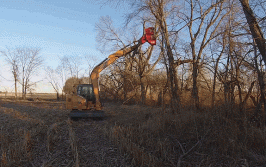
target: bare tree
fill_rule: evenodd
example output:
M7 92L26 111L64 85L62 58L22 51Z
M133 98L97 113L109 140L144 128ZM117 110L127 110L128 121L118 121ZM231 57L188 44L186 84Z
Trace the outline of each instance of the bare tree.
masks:
M225 49L226 44L225 35L225 33L222 38L222 48L215 61L213 57L213 61L215 62L214 69L212 71L214 70L213 74L214 72L213 80L212 95L211 106L214 107L215 103L215 98L216 100L215 96L216 86L217 77L218 69L219 64Z
M94 67L95 65L96 67L96 63L95 63L97 59L95 56L89 55L85 55L84 58L86 63L85 64L86 67L84 71L83 77L89 77Z
M229 73L232 77L232 69L230 71L230 62L233 62L232 57L233 51L235 46L234 37L241 36L237 31L241 30L241 26L240 28L238 23L243 21L238 19L237 18L236 14L239 13L238 6L233 2L235 1L228 1L227 3L229 7L227 9L228 14L229 12L229 17L226 17L223 21L223 26L221 26L218 30L221 35L220 36L216 38L215 43L211 49L212 55L217 53L218 57L214 58L217 59L212 61L216 63L215 64L213 68L214 70L213 86L212 95L212 106L214 106L215 102L216 78L217 79L218 78L222 83L224 87L224 95L225 103L227 103L232 100L233 100L233 94L229 95L229 92L233 92L232 88L235 88L232 85L234 82L229 81ZM223 72L219 72L218 69L219 65L221 68L221 64L220 60L223 59L222 55L227 55L226 60L227 58L226 63L222 69ZM234 68L232 65L231 68Z
M189 0L191 1L189 2L190 8L190 14L183 19L187 22L191 41L190 44L192 52L193 64L193 83L192 96L194 100L194 104L198 109L199 107L199 101L197 81L199 68L198 69L199 65L204 50L211 40L215 39L219 34L216 33L218 28L219 28L220 24L224 18L228 13L229 12L223 13L224 9L224 1L211 1L207 4L202 5L200 1Z
M9 65L12 72L13 77L14 81L15 91L15 98L17 98L17 85L19 77L19 71L18 67L19 63L18 60L18 56L16 52L15 51L8 48L7 47L7 51L0 51L0 54L1 52L2 56L4 56L6 61Z
M160 60L160 55L153 65L150 64L150 61L154 47L150 46L146 51L142 51L141 47L136 51L133 52L128 55L124 55L126 56L118 62L123 62L124 66L124 67L120 68L120 66L117 66L121 69L120 74L123 78L123 82L122 86L124 90L124 100L128 99L127 98L128 87L130 71L132 71L134 66L136 68L135 72L137 72L141 85L141 100L143 104L145 101L146 94L145 93L144 78L152 72L156 65ZM136 36L139 34L136 34L132 33L131 36L127 36L122 34L120 30L116 28L112 25L112 21L110 17L102 17L96 25L96 28L98 32L98 43L101 47L101 51L105 51L105 47L109 45L111 45L113 50L122 48L124 47L133 40L136 41ZM118 79L113 77L113 81L118 81ZM121 84L119 84L120 88ZM117 89L115 90L119 90L121 89ZM129 34L131 33L126 33ZM112 75L115 76L117 75Z
M142 104L145 104L146 98L147 86L148 88L149 83L144 81L148 77L146 76L150 75L162 57L162 53L160 53L158 57L154 63L151 63L150 61L153 51L154 47L153 46L149 46L147 50L144 52L143 52L140 47L137 55L133 57L134 62L136 63L135 68L136 66L136 72L139 77L140 84L141 88L141 100Z
M46 78L49 82L53 88L56 92L57 96L57 100L59 100L60 82L59 84L60 80L59 81L60 77L59 77L57 72L52 67L48 66L45 69L46 74Z
M39 67L42 65L43 61L42 57L40 55L40 49L38 48L17 48L15 51L18 57L18 62L19 62L18 66L20 73L20 83L22 86L22 96L25 100L26 96L27 90L28 89L36 84L36 82L31 82L31 77L38 72Z
M252 68L250 69L253 70L257 73L257 77L259 86L259 89L260 99L256 101L253 98L253 101L256 106L256 114L261 114L262 103L264 106L266 106L265 95L265 80L264 82L265 75L265 71L264 73L265 68L264 64L262 62L263 58L258 56L260 55L257 53L257 48L255 42L255 40L253 40L254 56L254 62L252 63L245 61L246 65ZM265 107L264 108L265 112L266 111L266 107ZM259 62L258 60L259 58Z
M263 35L263 33L261 29L255 16L253 11L249 5L249 0L239 0L243 8L244 13L246 17L246 19L249 25L250 30L260 52L263 58L264 62L265 64L266 62L266 46L265 41L266 41Z
M131 43L129 41L130 38L127 36L128 32L126 34L125 31L126 29L119 28L115 28L113 25L113 22L110 16L104 16L100 18L98 24L97 22L95 26L97 33L97 37L96 39L99 50L103 53L109 53L118 49L125 47L127 45L123 42L127 41L127 43ZM107 49L107 46L110 46L109 49ZM131 38L132 40L132 35Z
M168 64L168 68L167 72L169 73L168 78L170 86L171 98L171 104L172 112L174 112L179 109L180 101L179 103L178 85L177 72L174 64L175 60L174 59L173 46L171 43L170 35L169 33L167 19L172 12L173 9L175 9L174 5L169 9L171 10L167 10L170 3L170 7L171 5L171 1L155 0L150 0L146 1L143 1L139 2L139 5L137 10L129 15L128 20L132 19L135 16L139 15L139 13L148 13L152 16L154 17L150 19L158 23L159 30L161 34L162 38L161 45L162 43L161 49L162 53L166 53Z
M83 61L83 57L79 56L76 56L72 55L70 56L65 56L62 58L61 59L61 63L65 64L64 65L64 67L70 76L70 77L74 77L78 78L80 74L80 73L82 70Z

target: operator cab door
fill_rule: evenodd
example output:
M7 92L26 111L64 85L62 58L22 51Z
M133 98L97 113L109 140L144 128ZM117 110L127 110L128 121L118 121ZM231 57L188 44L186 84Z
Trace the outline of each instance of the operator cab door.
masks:
M77 95L81 96L87 100L88 101L92 101L90 102L95 103L95 99L96 101L95 97L92 84L80 84L82 85L78 85L77 90Z

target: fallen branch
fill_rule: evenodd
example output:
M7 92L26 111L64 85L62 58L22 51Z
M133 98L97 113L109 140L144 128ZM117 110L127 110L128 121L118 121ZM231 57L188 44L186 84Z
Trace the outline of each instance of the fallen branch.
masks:
M201 142L201 140L199 140L191 149L186 152L185 151L182 145L179 141L177 141L179 145L180 146L183 153L183 155L182 155L178 158L178 162L177 167L180 167L181 165L181 160L187 155L195 149Z

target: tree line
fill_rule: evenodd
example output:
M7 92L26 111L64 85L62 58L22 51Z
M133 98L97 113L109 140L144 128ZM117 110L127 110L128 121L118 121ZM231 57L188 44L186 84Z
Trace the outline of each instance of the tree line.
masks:
M43 62L43 58L40 55L40 48L33 48L27 47L29 48L23 47L18 47L14 49L6 48L5 52L4 50L0 51L0 54L4 57L6 62L8 63L10 70L12 73L12 77L14 82L15 94L15 98L17 98L17 91L18 93L17 87L20 83L22 90L21 89L22 94L22 98L25 99L27 94L28 90L30 90L35 86L37 82L31 82L31 77L35 74L39 72L38 70L40 66L41 66Z
M57 96L57 100L61 99L60 98L59 94L62 93L62 100L64 93L69 93L69 83L66 83L67 80L72 81L75 83L79 81L88 82L88 80L86 80L86 76L89 76L94 60L91 56L85 55L86 56L74 55L66 55L62 57L58 57L59 59L59 63L55 68L45 64L44 58L41 54L41 49L32 47L24 47L8 48L0 51L0 55L3 57L9 68L9 70L12 74L12 80L14 84L15 98L18 99L18 87L21 86L22 99L26 99L27 93L33 91L39 81L33 81L33 77L39 74L44 70L45 71L45 75L41 81L45 80L49 82L55 92ZM78 79L79 77L83 77L83 79Z
M100 82L105 93L117 100L129 101L134 98L144 104L147 97L155 99L158 103L162 103L163 96L168 96L173 113L180 109L181 101L190 94L190 102L196 109L200 109L203 100L207 98L212 107L222 101L228 104L239 105L240 111L244 108L249 97L258 108L265 104L265 39L263 35L265 32L265 21L266 11L264 6L266 2L262 0L249 2L248 0L212 0L208 1L194 0L179 1L173 0L134 0L130 5L132 8L131 12L127 13L124 27L115 27L112 23L112 19L108 16L102 17L96 25L96 29L98 33L98 47L103 51L109 52L117 50L124 47L129 43L137 40L138 37L142 35L141 26L148 27L152 26L156 28L157 46L150 46L144 45L136 51L120 60L102 75ZM119 5L123 1L116 1ZM205 91L206 97L202 97Z
M109 54L132 43L142 36L142 29L149 27L155 27L155 34L157 38L157 46L143 45L137 50L122 58L102 73L100 80L102 94L124 102L137 101L144 104L149 100L153 100L157 104L164 104L168 101L173 112L178 112L184 99L191 99L190 104L199 109L203 100L208 99L211 106L215 106L221 100L229 104L238 104L240 109L244 108L249 96L259 109L265 102L265 76L264 72L265 60L265 39L263 35L265 31L265 1L261 0L249 2L248 0L212 0L208 1L194 0L179 1L173 0L133 0L131 5L132 10L127 13L124 27L115 27L110 16L101 17L95 26L98 34L97 41L99 50ZM90 56L78 56L74 55L61 57L59 65L55 68L47 66L45 68L47 79L57 94L58 100L60 91L67 93L71 91L66 81L74 83L88 82L89 75L93 67L89 62L94 58ZM0 52L10 66L16 93L18 82L22 87L23 98L29 89L36 84L30 80L32 75L37 72L39 68L43 63L39 48L15 48ZM207 93L207 98L202 95ZM118 4L122 2L118 0Z

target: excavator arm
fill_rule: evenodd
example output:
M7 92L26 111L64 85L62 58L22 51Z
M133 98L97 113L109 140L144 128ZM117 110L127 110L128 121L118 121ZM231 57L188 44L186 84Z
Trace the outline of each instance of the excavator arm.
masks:
M146 42L148 42L152 45L154 45L156 44L156 40L154 36L154 28L152 27L145 29L145 33L143 37L141 37L135 45L124 48L108 56L108 58L107 58L96 66L93 70L90 76L92 83L95 96L96 99L95 110L102 110L102 107L100 102L99 91L99 85L98 80L100 72L113 63L119 58L130 53L131 52L135 50L142 44Z
M134 45L134 46L119 50L116 52L108 56L108 58L107 58L95 67L92 72L90 77L92 82L94 92L96 100L96 104L95 109L97 110L101 110L102 108L100 101L99 94L99 85L98 80L100 72L110 65L114 63L117 59L123 56L128 54L133 51L139 47L141 43L139 42L138 44Z

